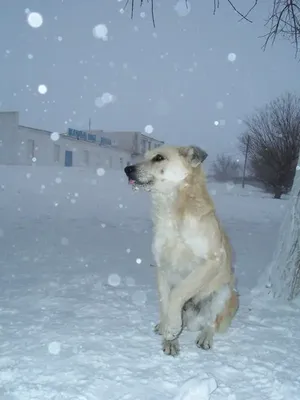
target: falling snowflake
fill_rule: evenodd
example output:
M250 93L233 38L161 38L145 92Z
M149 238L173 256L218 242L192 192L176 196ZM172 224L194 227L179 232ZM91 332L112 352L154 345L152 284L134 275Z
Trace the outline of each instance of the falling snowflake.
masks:
M63 39L62 36L58 36L57 38L59 42L60 40L60 43Z
M300 169L300 165L297 165L296 170L299 171Z
M223 109L224 105L223 102L219 101L216 103L216 108L219 109Z
M146 13L145 12L141 12L140 15L141 18L145 18L146 17Z
M43 19L42 15L36 12L29 12L27 16L27 21L29 25L33 28L39 28L43 23Z
M27 58L28 56L28 59L32 60L30 59L33 59L33 55L32 54L28 54Z
M93 33L94 37L98 39L102 39L103 41L107 41L108 39L108 31L107 26L103 24L98 24L100 25L96 25L93 29Z
M26 177L28 180L31 176L31 173L26 173Z
M37 160L37 158L35 157L34 158L33 156L32 161L34 164Z
M48 90L46 85L42 84L38 86L38 92L41 94L46 94Z
M103 168L98 168L96 171L98 176L103 176L105 173L105 169Z
M137 258L136 261L137 264L141 264L142 262L143 261L139 258Z
M144 129L147 134L152 134L154 130L153 126L151 125L146 125Z
M59 184L63 181L62 180L60 177L56 177L58 178L55 178L55 182L58 184Z
M235 53L229 53L227 59L228 57L228 61L233 62L235 61L237 56L236 55Z
M104 224L103 222L101 225L102 228L105 228L106 226L105 222Z
M127 248L126 251L128 254L132 251L131 250L130 248Z
M110 93L106 92L104 93L103 93L101 97L97 97L95 100L95 105L100 108L106 105L106 104L113 103L116 99L116 97Z
M214 121L214 125L217 126L219 125L219 121Z
M112 286L116 287L120 285L121 281L121 279L119 275L117 274L113 274L109 275L108 279L108 283L111 287Z
M54 342L49 343L48 348L49 353L53 355L57 355L60 354L61 350L61 344L58 342L54 341Z
M179 0L174 7L175 12L179 15L177 16L183 17L187 16L190 13L191 9L191 5L189 1L183 0Z
M56 141L58 141L60 137L60 134L57 132L53 132L50 136L51 140Z

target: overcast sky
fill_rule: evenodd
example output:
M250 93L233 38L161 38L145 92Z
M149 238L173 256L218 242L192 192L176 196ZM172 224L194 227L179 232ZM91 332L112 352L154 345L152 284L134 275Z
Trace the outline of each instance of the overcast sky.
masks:
M152 25L150 9L146 2L142 9L137 4L134 20L130 19L129 10L122 11L126 0L0 0L1 7L0 22L0 72L0 110L20 110L20 124L55 131L64 131L69 127L86 130L91 116L93 129L120 130L143 130L146 125L152 125L154 129L152 135L173 144L197 144L205 148L213 158L219 151L237 155L236 138L244 129L241 120L255 109L287 90L297 92L300 86L299 73L299 63L295 60L293 48L286 41L279 41L264 53L261 48L263 40L258 37L265 33L264 21L267 17L269 0L265 0L252 15L254 23L241 22L225 0L221 2L221 8L213 15L213 0L190 0L190 11L183 8L184 0L155 1L156 29ZM39 25L41 21L34 18L28 22L28 12L39 12L43 18L42 26L34 29L31 25ZM244 11L253 3L248 0L243 0ZM39 93L39 85L46 85L46 94ZM97 25L106 25L107 37L105 27L94 29ZM112 102L103 105L103 100Z

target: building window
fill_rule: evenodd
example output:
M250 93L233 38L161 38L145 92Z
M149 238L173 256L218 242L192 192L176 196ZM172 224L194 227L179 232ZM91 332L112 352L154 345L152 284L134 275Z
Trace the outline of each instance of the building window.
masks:
M83 157L83 161L86 166L90 165L89 164L89 152L88 150L84 150Z
M151 150L151 142L149 140L148 145L148 150Z
M32 160L34 158L35 152L35 147L34 140L32 139L28 139L27 144L27 155L29 160Z
M58 163L60 160L60 145L56 144L54 144L54 162Z
M120 165L121 169L124 168L124 162L122 156L120 159Z

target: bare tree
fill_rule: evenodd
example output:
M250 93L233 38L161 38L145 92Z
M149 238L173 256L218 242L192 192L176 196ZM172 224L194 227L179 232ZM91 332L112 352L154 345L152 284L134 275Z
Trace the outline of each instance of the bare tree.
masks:
M212 167L212 173L214 177L215 180L221 182L225 182L231 180L233 180L239 176L240 169L240 165L238 161L234 159L230 156L229 155L221 154L222 155L217 155L216 160L213 162Z
M270 0L271 10L267 18L265 25L268 31L266 35L264 35L265 41L263 47L264 51L270 42L273 44L278 36L288 39L295 47L295 55L298 54L299 47L300 27L300 0ZM254 22L250 18L251 12L255 9L258 4L258 0L253 0L252 6L245 12L241 11L241 6L237 0L223 0L223 3L227 3L239 17L240 19L250 23ZM155 0L127 0L125 7L130 6L131 12L131 18L133 18L136 5L142 6L146 3L150 6L151 10L153 26L155 27ZM212 9L214 15L220 7L221 3L221 0L212 0ZM186 6L188 7L188 0L182 0L186 2Z
M288 93L275 99L244 121L247 127L246 131L240 138L240 148L245 154L248 137L250 137L248 149L248 156L250 173L258 180L262 182L267 190L272 192L275 198L279 199L283 193L288 193L292 186L300 148L300 98L294 95Z

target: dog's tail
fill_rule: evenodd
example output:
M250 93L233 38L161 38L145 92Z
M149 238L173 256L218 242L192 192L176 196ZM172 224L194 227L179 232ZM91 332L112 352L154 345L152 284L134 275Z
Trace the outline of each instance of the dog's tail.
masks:
M224 333L227 331L231 324L231 322L235 315L239 307L239 303L238 294L235 290L233 290L231 296L227 301L225 304L223 311L219 314L218 314L216 319L215 322L215 328L216 332L220 333Z

